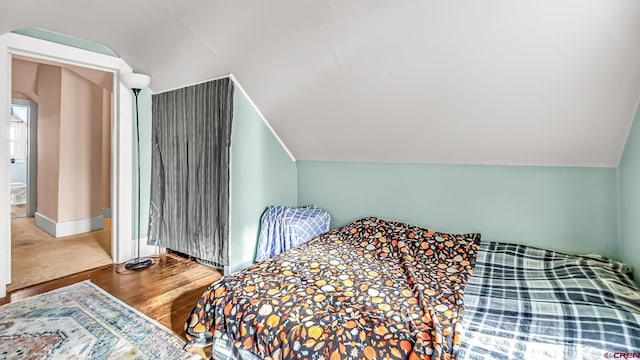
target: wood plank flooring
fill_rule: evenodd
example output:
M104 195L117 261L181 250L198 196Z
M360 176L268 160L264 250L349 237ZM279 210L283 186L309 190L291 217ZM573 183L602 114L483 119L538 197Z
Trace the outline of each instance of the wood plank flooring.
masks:
M125 270L123 264L104 266L12 292L5 297L0 299L0 305L12 302L49 291L88 279L114 296L170 329L184 338L183 330L185 321L199 298L209 285L221 277L220 272L174 254L167 254L156 258L153 265L145 269L134 271Z

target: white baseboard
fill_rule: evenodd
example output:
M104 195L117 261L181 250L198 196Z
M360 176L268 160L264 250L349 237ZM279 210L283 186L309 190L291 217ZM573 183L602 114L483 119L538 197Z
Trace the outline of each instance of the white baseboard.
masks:
M111 218L111 208L102 208L101 211L102 216L105 218Z
M37 226L55 237L62 237L104 229L104 217L101 215L95 217L59 223L37 212L35 214L35 222Z
M56 222L43 215L36 211L35 216L35 222L36 226L37 226L46 232L54 236L55 236L56 230Z

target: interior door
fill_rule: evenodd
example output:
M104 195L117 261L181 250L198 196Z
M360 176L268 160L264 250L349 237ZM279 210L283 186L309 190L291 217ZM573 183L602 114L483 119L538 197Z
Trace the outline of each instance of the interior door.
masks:
M20 171L25 171L24 182L26 184L25 195L26 199L25 216L33 217L37 209L37 112L38 107L36 103L30 100L12 99L11 112L11 118L12 124L10 134L10 151L11 161L16 168L20 169L25 168L12 175L11 183L18 183L23 181ZM21 197L20 190L15 189L11 197ZM24 133L22 133L20 124L24 124Z

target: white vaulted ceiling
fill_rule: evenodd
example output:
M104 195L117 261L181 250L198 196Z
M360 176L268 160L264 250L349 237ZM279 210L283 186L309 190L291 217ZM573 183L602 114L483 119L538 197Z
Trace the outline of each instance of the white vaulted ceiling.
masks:
M101 43L113 50L135 69L152 75L151 89L158 92L233 73L297 159L449 163L590 166L616 167L640 98L640 0L456 0L277 0L265 1L161 0L97 1L75 0L3 0L0 4L0 34L22 28L37 27Z

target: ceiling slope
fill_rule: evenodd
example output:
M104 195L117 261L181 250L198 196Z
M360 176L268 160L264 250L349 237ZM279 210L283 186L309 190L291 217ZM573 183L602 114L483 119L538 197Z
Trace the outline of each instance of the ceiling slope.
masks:
M530 0L445 1L423 0L274 0L270 1L152 0L89 2L82 0L47 1L11 0L0 4L0 33L27 27L38 27L102 43L123 57L134 69L151 74L153 91L158 92L233 73L298 160L370 161L616 167L640 97L640 0Z

